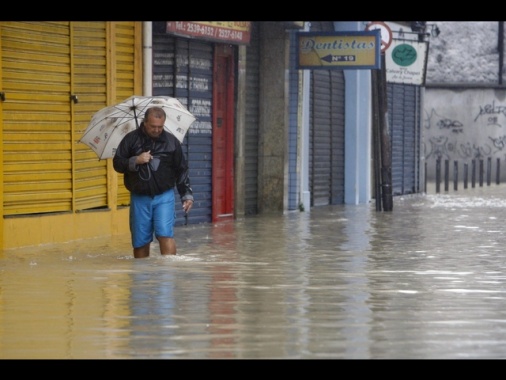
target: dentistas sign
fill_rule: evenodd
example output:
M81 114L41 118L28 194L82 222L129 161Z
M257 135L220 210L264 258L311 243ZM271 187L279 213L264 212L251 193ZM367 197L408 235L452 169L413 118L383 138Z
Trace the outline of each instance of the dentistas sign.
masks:
M297 49L297 69L380 69L380 53L381 43L379 29L374 31L354 32L298 32L296 37Z

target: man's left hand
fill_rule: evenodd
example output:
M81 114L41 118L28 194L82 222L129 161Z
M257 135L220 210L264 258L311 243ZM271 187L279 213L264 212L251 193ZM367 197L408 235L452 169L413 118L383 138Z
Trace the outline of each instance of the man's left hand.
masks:
M185 213L188 213L192 207L193 203L193 200L188 199L183 202L183 206L182 206Z

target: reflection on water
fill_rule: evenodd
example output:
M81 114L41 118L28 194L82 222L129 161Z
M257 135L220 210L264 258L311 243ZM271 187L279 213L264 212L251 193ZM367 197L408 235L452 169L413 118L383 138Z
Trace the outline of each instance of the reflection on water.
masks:
M174 359L337 358L341 359L430 358L506 358L506 260L502 251L506 241L503 219L506 208L506 187L493 186L454 193L394 197L393 212L375 212L375 205L340 205L313 208L310 213L290 213L283 216L263 215L230 222L175 228L180 252L176 257L161 257L156 243L152 247L152 256L143 260L133 260L129 236L81 241L72 243L4 251L0 256L0 358L41 359L137 358Z

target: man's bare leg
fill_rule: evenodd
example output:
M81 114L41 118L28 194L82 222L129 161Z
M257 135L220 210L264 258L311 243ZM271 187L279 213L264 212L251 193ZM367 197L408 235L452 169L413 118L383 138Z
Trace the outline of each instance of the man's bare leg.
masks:
M134 248L133 250L134 258L145 258L149 256L150 252L150 243L138 248Z
M156 239L158 239L160 246L160 251L162 255L176 255L177 248L176 247L176 243L174 238L163 237L159 237Z

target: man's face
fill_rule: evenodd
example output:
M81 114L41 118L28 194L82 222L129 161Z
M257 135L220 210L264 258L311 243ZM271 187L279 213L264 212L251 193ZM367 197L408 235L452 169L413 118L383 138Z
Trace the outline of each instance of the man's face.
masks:
M146 121L144 123L146 133L152 138L158 138L162 133L165 120L164 118L158 118L152 115L150 115Z

